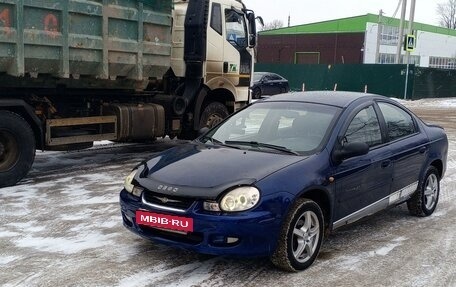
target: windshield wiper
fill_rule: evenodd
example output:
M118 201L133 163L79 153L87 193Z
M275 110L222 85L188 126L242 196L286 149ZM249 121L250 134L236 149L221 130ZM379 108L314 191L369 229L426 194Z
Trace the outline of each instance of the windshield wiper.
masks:
M220 141L209 136L205 136L200 139L204 141L205 140L207 140L211 142L211 143L223 145L223 142Z
M264 143L262 143L254 141L225 141L225 144L244 145L260 148L267 148L279 151L290 154L296 155L300 155L300 154L285 147L281 146Z
M223 142L212 137L206 136L205 136L200 140L205 140L209 141L213 144L219 145L232 148L239 149L241 148L237 146L234 146L224 143Z

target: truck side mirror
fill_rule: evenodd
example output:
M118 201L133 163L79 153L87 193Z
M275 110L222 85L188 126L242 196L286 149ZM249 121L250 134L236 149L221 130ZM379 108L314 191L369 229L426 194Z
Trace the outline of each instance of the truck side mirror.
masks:
M256 35L250 34L249 37L249 47L252 48L256 46Z
M256 18L254 13L252 12L247 14L247 17L249 25L249 47L252 48L256 46L256 39L257 35L256 26Z

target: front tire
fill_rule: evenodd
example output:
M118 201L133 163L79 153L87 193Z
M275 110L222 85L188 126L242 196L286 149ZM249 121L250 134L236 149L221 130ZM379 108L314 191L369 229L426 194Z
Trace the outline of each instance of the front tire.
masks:
M22 179L29 171L33 163L35 155L35 140L33 132L29 124L20 116L14 113L7 111L1 111L0 114L0 187L12 186Z
M252 98L255 99L260 99L262 94L261 91L262 90L259 87L255 88L252 92Z
M427 170L423 179L420 183L420 185L415 193L407 202L407 206L409 211L412 215L421 217L430 216L435 210L438 202L440 189L440 178L438 170L432 166Z
M324 219L322 210L317 203L309 199L298 199L287 216L283 224L279 238L277 247L271 258L272 263L281 269L292 272L306 269L312 264L318 255L322 243L324 227Z
M199 125L200 129L206 127L211 128L215 126L224 120L229 114L228 110L226 106L219 102L213 102L209 104L208 104L203 111L200 118L200 123Z

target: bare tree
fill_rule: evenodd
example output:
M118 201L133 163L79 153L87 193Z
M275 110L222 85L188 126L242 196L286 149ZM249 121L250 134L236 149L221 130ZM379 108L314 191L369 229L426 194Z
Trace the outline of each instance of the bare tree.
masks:
M263 31L276 29L281 28L284 26L283 21L281 20L276 19L271 22L267 23L263 26L261 30ZM452 0L452 1L456 1L456 0Z
M447 2L437 4L437 8L436 10L439 17L440 25L447 28L452 29L456 29L456 0L447 0Z

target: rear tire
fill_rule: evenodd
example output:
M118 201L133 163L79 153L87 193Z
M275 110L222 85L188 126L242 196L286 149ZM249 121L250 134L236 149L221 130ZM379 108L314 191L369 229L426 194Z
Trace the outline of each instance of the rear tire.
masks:
M35 139L34 134L29 124L19 115L8 111L1 111L0 114L0 187L12 186L26 176L30 169L33 163L35 155Z
M435 210L438 202L440 189L440 179L438 170L434 166L430 166L426 172L424 178L420 182L420 184L417 190L413 195L407 202L407 206L410 213L412 215L421 217L430 216Z
M271 257L272 263L282 270L293 272L306 269L312 264L318 255L321 246L324 233L324 219L322 210L317 203L309 199L297 199L297 201L291 209L284 222L280 234L276 250Z
M213 102L209 104L208 104L203 111L200 118L200 123L199 125L200 129L206 127L211 128L215 126L224 120L229 114L228 110L226 106L219 102Z

